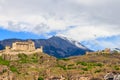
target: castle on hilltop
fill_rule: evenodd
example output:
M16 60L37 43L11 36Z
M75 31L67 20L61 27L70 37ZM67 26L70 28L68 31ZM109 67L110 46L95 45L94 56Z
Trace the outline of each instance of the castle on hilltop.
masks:
M35 50L35 45L33 41L29 40L25 42L14 42L12 45L12 50L20 50L27 51L31 51Z
M94 52L86 52L86 55L91 55L94 54L92 55L97 54L111 54L111 52L110 48L104 48L106 49L99 51L101 50Z
M12 47L8 46L5 47L5 51L25 51L29 52L36 51L43 52L43 47L41 45L41 47L36 49L35 47L35 43L31 40L27 40L29 41L26 41L22 42L24 41L18 42L16 42L12 43Z

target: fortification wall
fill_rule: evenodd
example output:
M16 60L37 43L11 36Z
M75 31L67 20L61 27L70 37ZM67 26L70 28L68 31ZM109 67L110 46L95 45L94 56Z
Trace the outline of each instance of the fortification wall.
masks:
M31 51L35 50L35 46L33 41L30 41L26 42L16 42L12 44L12 50L20 50L27 51Z

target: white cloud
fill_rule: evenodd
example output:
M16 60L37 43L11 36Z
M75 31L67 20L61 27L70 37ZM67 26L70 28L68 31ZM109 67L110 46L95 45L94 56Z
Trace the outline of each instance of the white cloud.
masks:
M116 48L120 48L120 42L119 44L120 39L120 35L116 36L113 36L101 38L91 40L85 41L80 42L84 45L86 45L86 47L88 47L90 49L97 51L98 50L102 50L106 48L111 48L112 49Z
M100 37L105 37L117 35L120 35L120 15L119 17L120 12L119 10L120 4L119 6L120 1L118 0L18 0L0 0L0 27L3 28L14 31L22 31L31 32L40 35L40 34L48 36L47 34L54 31L58 34L56 35L63 35L74 38L75 39L80 41L85 40L94 39Z
M101 45L99 45L105 48L119 48L120 46L120 44L119 43L115 43L111 42L101 41ZM104 45L103 46L103 44L104 44Z
M119 30L120 32L120 30L118 26L114 26L114 27L110 25L99 25L96 27L97 26L93 26L87 25L89 26L80 26L74 27L71 29L67 29L69 30L61 32L57 35L63 35L71 37L79 41L90 40L91 39L95 39L101 37L107 37L114 36L120 34Z

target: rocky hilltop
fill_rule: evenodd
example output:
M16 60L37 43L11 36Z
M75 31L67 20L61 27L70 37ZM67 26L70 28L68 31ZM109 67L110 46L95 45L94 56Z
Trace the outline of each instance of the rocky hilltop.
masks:
M33 53L31 54L21 53L17 52L20 53L15 55L9 54L2 54L0 57L0 79L5 80L103 80L104 76L105 76L106 72L110 71L114 71L119 73L120 71L120 53L106 54L97 54L89 55L77 56L66 58L61 58L61 59L53 57L54 56L48 56L50 55L40 52Z

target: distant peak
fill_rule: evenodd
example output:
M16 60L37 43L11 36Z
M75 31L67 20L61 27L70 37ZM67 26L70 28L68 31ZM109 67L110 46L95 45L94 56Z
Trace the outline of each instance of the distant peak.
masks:
M80 43L80 42L68 37L66 37L62 35L58 35L53 37L57 37L67 41L79 48L86 49L88 49Z
M63 35L57 35L54 37L58 37L61 38L65 40L75 41L75 40L69 37L67 37Z
M120 49L118 48L113 48L110 50L115 51L113 50L120 52Z

